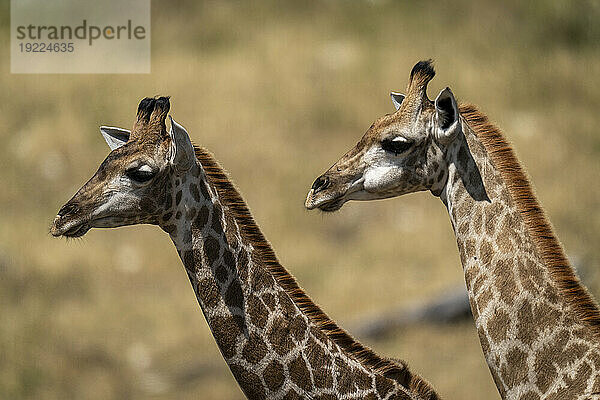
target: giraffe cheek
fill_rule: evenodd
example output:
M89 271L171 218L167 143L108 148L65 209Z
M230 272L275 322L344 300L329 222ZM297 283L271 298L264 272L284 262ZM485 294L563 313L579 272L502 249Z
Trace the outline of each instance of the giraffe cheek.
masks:
M364 187L365 191L374 194L380 194L385 197L389 197L391 192L393 191L395 196L401 194L397 189L405 187L407 182L402 170L396 167L377 167L369 170L365 173Z
M371 192L375 192L389 185L391 175L390 172L391 172L389 167L375 167L367 170L364 176L364 187L366 191Z

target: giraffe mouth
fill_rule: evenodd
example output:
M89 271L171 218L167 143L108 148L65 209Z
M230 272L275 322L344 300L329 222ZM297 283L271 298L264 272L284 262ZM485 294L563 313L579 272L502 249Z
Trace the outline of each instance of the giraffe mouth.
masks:
M57 215L52 224L50 231L51 234L56 237L63 236L73 238L81 237L91 229L91 226L88 221L78 220L80 221L74 220L68 221L67 218Z
M317 208L322 211L327 212L333 212L338 210L344 205L345 201L345 195L341 195L330 198L326 198L317 196L312 188L308 195L305 203L305 207L309 210Z
M86 234L91 228L89 225L85 224L80 224L82 225L77 225L71 228L62 234L63 236L71 238L75 238L80 237Z
M51 234L56 237L63 236L71 238L76 238L85 235L91 228L96 227L100 228L114 226L114 224L109 223L114 220L109 217L104 217L91 220L78 220L64 221L64 217L57 216L54 221L50 229Z
M111 216L101 217L93 219L68 220L64 217L57 215L50 229L50 234L55 237L64 236L70 238L77 238L83 236L92 228L106 228L127 225L123 220Z

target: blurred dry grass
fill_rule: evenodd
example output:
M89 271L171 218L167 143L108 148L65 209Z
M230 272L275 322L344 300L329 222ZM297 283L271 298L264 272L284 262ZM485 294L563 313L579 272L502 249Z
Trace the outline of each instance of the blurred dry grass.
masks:
M598 110L600 106L600 5L596 2L533 1L423 2L362 1L238 2L152 2L152 75L12 75L8 73L8 1L2 1L2 70L0 85L5 98L0 104L1 137L0 246L0 398L15 399L170 399L175 398L242 399L213 341L173 247L166 235L154 227L132 227L109 231L93 230L82 241L53 240L46 231L59 206L91 175L108 151L96 128L102 123L130 127L140 98L156 94L172 95L172 114L187 127L196 142L210 149L230 172L280 258L309 293L334 318L347 328L363 316L416 300L422 300L463 280L449 220L441 203L428 194L366 204L354 203L332 216L305 212L302 201L313 179L348 149L376 117L392 110L388 90L403 90L413 62L433 56L439 73L430 86L430 97L449 84L460 99L477 104L504 129L529 171L539 196L569 254L578 260L585 283L600 296L600 215ZM448 399L498 398L471 323L451 326L419 326L397 333L392 339L368 344L385 355L404 358Z

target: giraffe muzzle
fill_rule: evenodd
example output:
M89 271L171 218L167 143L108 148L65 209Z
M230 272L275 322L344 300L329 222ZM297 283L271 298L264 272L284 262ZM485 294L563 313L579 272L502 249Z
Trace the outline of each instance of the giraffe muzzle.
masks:
M351 175L341 174L339 170L331 173L331 169L317 178L310 189L305 202L305 206L309 211L317 208L325 212L333 212L338 210L349 200L354 199L355 194L363 189L363 178L359 175Z
M339 210L345 202L345 193L334 193L327 190L330 185L330 182L328 178L319 177L314 183L307 196L305 203L305 207L310 210L318 208L322 211L331 212Z
M70 201L62 206L54 219L50 229L51 234L56 237L62 236L69 237L81 237L91 229L91 226L87 220L79 216L81 213L81 208L77 202Z
M59 213L55 218L50 229L50 233L55 237L63 236L68 237L80 237L84 235L91 227L88 223L80 220L69 218L68 216L64 216Z

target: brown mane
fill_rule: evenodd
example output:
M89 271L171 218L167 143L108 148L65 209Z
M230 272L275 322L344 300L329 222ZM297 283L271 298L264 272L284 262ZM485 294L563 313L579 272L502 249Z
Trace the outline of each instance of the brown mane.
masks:
M299 286L292 275L279 263L274 252L258 226L255 222L247 206L237 190L224 171L208 151L199 147L195 147L196 156L204 169L208 178L218 192L220 199L231 212L240 228L252 244L254 250L258 252L265 267L288 294L301 311L327 336L352 357L361 363L365 367L396 381L410 391L427 400L435 400L439 398L428 382L410 372L407 365L402 361L395 362L381 357L368 348L357 341L342 329L321 310L306 294Z
M591 328L592 332L600 338L600 311L596 302L579 280L567 259L560 243L556 237L550 224L532 189L526 174L521 166L509 144L496 126L489 122L488 118L473 105L469 104L462 104L459 108L460 113L471 128L484 147L508 188L511 196L523 218L530 235L541 254L543 261L550 271L566 301L573 307L578 317Z

